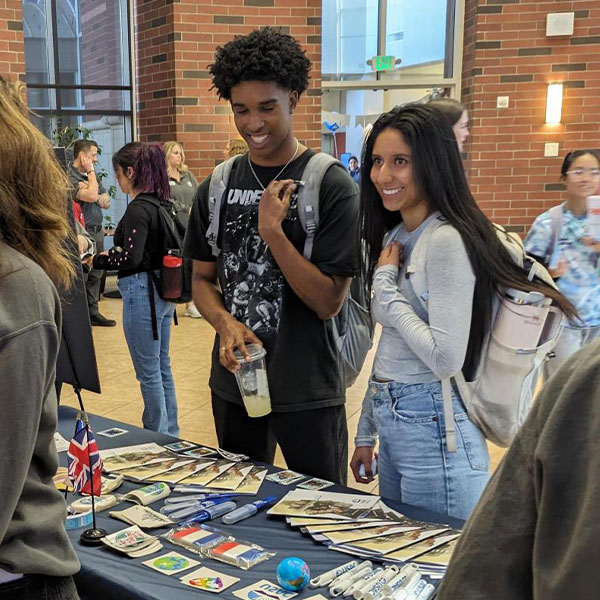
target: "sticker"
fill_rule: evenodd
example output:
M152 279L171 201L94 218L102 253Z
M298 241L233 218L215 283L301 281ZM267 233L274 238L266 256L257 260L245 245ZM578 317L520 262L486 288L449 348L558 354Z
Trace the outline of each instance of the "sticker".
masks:
M195 447L198 445L193 443L185 441L180 441L178 442L172 443L164 445L164 449L165 448L174 452L181 452Z
M261 580L241 589L232 592L233 595L243 600L287 600L297 595L297 592L289 591L284 589L277 585L272 583L267 580Z
M145 561L141 563L147 566L166 575L172 575L196 566L200 564L200 562L184 556L176 552L170 552L156 558Z
M264 555L264 549L255 548L246 544L239 543L235 541L227 541L219 545L218 545L211 549L211 555L215 557L225 557L235 559L242 559L245 561L251 562Z
M216 454L216 451L209 448L200 447L193 449L184 451L183 454L190 457L195 458L202 458Z
M128 430L123 429L118 427L114 427L102 431L98 431L97 434L105 437L109 437L110 438L119 436L128 433Z
M298 487L302 489L319 490L327 488L334 485L332 482L318 478L312 478L308 480L299 484Z
M293 471L289 470L283 470L278 472L267 475L266 479L270 481L284 485L290 485L304 478L305 476Z
M213 570L206 567L202 567L181 578L180 581L184 584L195 588L214 593L218 593L238 582L239 578L233 577Z

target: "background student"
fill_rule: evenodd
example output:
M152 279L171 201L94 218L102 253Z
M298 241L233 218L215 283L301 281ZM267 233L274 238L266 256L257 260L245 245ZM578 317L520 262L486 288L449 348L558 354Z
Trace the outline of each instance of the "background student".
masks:
M464 152L464 145L470 134L469 127L469 119L468 112L464 105L456 100L449 98L440 98L428 101L427 105L433 107L440 111L448 123L452 128L460 153Z
M124 145L112 158L118 183L123 193L131 195L131 200L114 233L115 246L109 252L94 256L94 266L118 270L118 286L123 299L123 325L125 336L144 402L142 421L144 428L177 437L179 433L175 387L171 369L169 353L171 326L175 304L161 299L152 281L151 270L158 276L163 257L163 249L158 207L143 199L147 197L171 207L170 194L165 157L162 149L156 144L134 142ZM157 340L152 334L156 326Z
M573 303L579 314L579 319L572 323L566 323L554 351L556 357L545 362L545 374L548 378L571 354L600 336L600 240L592 239L587 230L587 197L594 194L600 182L600 155L594 150L583 149L568 153L563 161L560 178L565 184L567 199L558 207L545 212L536 218L525 240L525 249L546 265L562 293Z
M165 155L166 157L171 197L173 203L177 214L177 219L184 229L187 227L190 212L198 186L198 182L185 163L185 155L182 145L175 141L169 141L164 144ZM201 314L197 309L192 301L186 304L185 316L193 318L201 318Z

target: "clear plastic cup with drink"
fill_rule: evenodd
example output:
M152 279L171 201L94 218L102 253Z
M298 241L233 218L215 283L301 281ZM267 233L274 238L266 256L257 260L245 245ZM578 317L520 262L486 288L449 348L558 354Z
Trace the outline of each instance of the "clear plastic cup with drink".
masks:
M239 350L235 350L234 354L240 365L240 368L235 374L239 389L247 412L250 417L261 417L271 413L271 403L268 385L266 366L265 360L266 352L264 348L257 344L246 344L249 355L249 360L246 360L243 355Z

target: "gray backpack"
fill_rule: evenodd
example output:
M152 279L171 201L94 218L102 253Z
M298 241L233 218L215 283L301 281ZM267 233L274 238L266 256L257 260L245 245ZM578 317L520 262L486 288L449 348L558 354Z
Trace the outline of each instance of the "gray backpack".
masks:
M343 360L345 384L347 388L353 384L360 372L372 343L374 325L371 319L366 300L358 279L354 278L339 314L331 320L335 343ZM303 256L310 262L316 233L319 225L319 199L321 182L328 169L332 167L345 169L336 159L326 153L317 153L309 159L301 178L304 184L298 188L298 217L306 235L303 251ZM214 169L209 186L209 226L206 232L206 237L215 257L219 256L218 238L220 226L221 206L233 166L241 156L237 155L220 164Z
M511 310L497 296L494 300L494 320L484 344L476 373L472 381L466 381L461 370L442 382L447 449L451 452L456 451L456 432L452 403L451 386L453 380L466 409L469 417L482 431L486 438L500 446L508 446L528 414L533 398L533 394L544 363L556 344L562 329L563 315L559 307L551 306L537 347L522 348L517 342L507 344L506 340L501 341L497 325L503 321L503 311ZM437 228L449 225L441 217L432 221L419 237L411 254L406 272L415 294L427 312L428 287L426 270L428 246L432 235ZM543 266L526 254L520 240L496 225L498 236L516 264L525 269L529 267L529 279L536 277L556 288L556 284Z

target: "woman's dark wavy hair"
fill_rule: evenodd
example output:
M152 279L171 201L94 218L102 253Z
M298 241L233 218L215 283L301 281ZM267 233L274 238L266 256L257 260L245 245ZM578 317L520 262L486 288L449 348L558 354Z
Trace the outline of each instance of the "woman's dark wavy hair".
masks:
M567 153L565 157L561 166L560 178L565 180L567 172L571 166L574 161L578 158L582 156L589 155L593 156L597 160L600 166L600 154L597 150L591 149L581 149Z
M365 245L365 253L361 258L361 274L367 297L371 298L373 273L382 248L384 234L402 220L400 212L385 210L380 196L370 178L373 161L373 146L379 134L386 129L397 130L411 149L410 163L415 186L432 211L439 211L459 233L465 245L476 279L473 302L472 323L464 369L466 377L474 374L486 335L490 328L493 310L493 298L500 288L512 287L529 291L539 291L554 299L569 318L576 314L572 305L555 289L540 281L528 281L525 272L515 264L499 239L494 226L477 205L470 191L453 131L447 120L435 107L416 103L397 107L379 117L368 136L363 151L361 173L361 196L359 222L361 239Z
M239 36L226 44L217 48L214 63L208 66L214 84L211 89L216 88L219 97L227 100L231 100L231 88L243 81L263 81L274 82L284 89L296 91L300 96L308 86L310 68L311 64L300 44L291 36L269 27L265 27L244 36Z
M131 142L122 147L112 158L113 167L116 171L117 164L124 172L131 166L135 173L132 183L132 187L143 193L153 194L163 201L167 201L171 195L167 171L166 158L163 150L159 144L153 143Z

